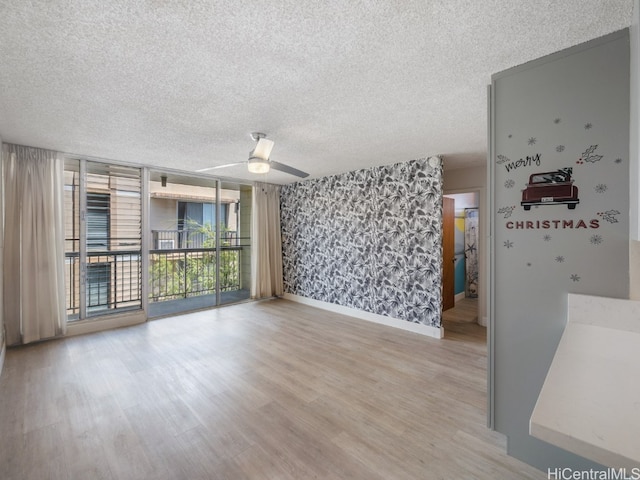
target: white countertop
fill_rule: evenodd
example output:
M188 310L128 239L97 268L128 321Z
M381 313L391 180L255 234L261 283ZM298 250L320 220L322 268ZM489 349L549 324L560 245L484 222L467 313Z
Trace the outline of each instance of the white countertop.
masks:
M629 469L640 466L640 302L570 294L568 321L530 420L530 435L609 467Z

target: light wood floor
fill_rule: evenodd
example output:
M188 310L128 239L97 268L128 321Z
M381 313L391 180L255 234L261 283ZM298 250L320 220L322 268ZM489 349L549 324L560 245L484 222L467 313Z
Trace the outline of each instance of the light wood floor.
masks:
M486 343L486 327L482 327L477 323L478 319L478 298L465 298L456 302L454 307L443 312L442 320L446 338L455 339L461 336L464 340L471 341L475 340L479 342Z
M547 475L505 455L502 436L485 428L485 379L486 347L475 339L438 340L280 300L241 304L211 311L152 321L144 325L8 350L0 387L0 478L5 479L186 479L344 479L381 480L426 479L544 479Z

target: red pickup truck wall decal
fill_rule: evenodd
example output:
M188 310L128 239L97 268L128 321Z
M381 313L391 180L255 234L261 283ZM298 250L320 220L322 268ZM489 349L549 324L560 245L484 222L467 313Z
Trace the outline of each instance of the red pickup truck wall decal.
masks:
M563 168L554 171L537 173L530 175L529 182L524 190L522 190L522 199L521 204L526 211L530 210L532 205L543 205L566 204L569 209L574 209L579 202L578 193L578 188L571 177L572 173L572 168Z

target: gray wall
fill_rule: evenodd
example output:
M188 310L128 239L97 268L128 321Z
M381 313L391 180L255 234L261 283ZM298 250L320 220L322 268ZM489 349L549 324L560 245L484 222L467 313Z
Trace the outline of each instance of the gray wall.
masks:
M4 243L4 223L0 219L0 375L3 369L6 346L4 331L4 313L3 290L3 280L4 276L3 269ZM3 212L4 193L3 192L4 180L1 173L0 174L0 212ZM2 140L0 137L0 162L2 161L1 157L2 153ZM0 164L0 172L4 170Z
M632 22L630 29L630 94L631 98L630 127L630 203L630 299L640 300L640 25L640 0L634 0L634 6Z
M640 156L640 0L634 0L632 23L630 27L630 94L631 98L630 127L630 158L634 160L630 166L630 177L632 187L630 193L631 206L630 211L630 228L631 238L636 242L640 241L640 193L639 189L640 179L640 164L638 160ZM639 266L635 266L636 277L640 276ZM637 249L639 245L631 246Z
M629 294L629 46L628 31L623 31L495 75L492 82L493 112L491 183L494 236L492 320L494 329L493 345L495 428L508 436L508 453L544 470L549 467L591 468L593 463L528 436L528 425L530 416L566 322L567 292L624 298ZM573 211L564 204L535 206L528 212L520 205L521 193L531 174L561 169L571 167L580 202Z
M435 327L441 326L441 306L442 166L433 167L424 159L378 167L283 186L281 190L281 226L283 238L283 267L285 292L393 318Z

